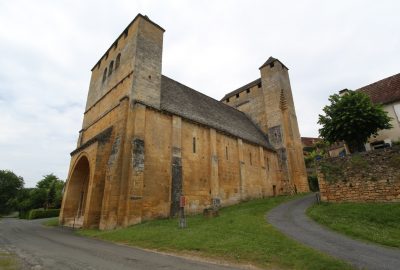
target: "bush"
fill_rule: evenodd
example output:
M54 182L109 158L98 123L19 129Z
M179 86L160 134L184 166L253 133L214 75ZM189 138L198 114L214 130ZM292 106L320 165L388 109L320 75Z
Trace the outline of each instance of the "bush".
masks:
M23 210L19 211L19 218L22 219L28 219L29 217L29 216L30 211L29 210L27 211L21 211Z
M308 177L308 181L310 190L313 192L319 191L319 187L318 180L317 176L313 175L309 176Z
M28 219L35 219L44 218L55 217L59 216L60 210L61 209L50 209L46 210L42 209L34 209L29 212Z

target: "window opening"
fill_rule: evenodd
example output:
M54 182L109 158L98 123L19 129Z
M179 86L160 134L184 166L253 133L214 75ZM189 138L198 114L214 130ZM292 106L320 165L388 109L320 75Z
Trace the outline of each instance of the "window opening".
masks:
M116 70L119 66L120 64L121 53L119 53L116 58L115 67Z
M103 84L106 79L107 73L107 68L105 68L103 75L102 83L103 81Z
M109 76L112 74L113 70L114 61L111 61L109 66L109 70L108 75Z

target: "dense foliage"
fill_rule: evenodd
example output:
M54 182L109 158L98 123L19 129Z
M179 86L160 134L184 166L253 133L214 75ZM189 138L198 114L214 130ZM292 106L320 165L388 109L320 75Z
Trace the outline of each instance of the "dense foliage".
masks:
M34 209L29 212L28 219L35 219L44 218L55 217L59 216L60 209L46 209L48 210L40 209Z
M16 204L15 198L22 189L24 185L24 181L22 177L18 176L11 171L7 170L0 170L0 214L7 214L15 208Z
M7 214L13 211L20 211L20 218L28 218L30 210L39 208L46 209L50 208L57 209L61 207L62 193L64 182L53 174L45 175L37 184L35 188L24 188L24 182L22 178L14 174L13 172L5 170L0 170L0 214Z
M326 115L319 115L319 119L318 123L322 125L322 129L319 129L320 136L330 143L341 141L345 141L349 147L351 152L363 151L364 145L370 136L376 136L379 130L392 128L390 121L391 119L383 109L382 105L378 104L373 104L368 96L363 93L355 91L351 91L341 96L336 94L329 97L330 105L325 106L323 110Z

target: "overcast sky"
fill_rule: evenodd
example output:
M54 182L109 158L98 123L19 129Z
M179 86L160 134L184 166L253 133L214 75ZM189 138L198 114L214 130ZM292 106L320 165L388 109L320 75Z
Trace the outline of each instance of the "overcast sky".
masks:
M327 104L329 95L343 88L355 89L400 72L400 1L296 1L115 1L66 1L40 1L0 0L0 169L8 169L23 177L27 187L34 186L44 174L53 173L66 180L70 158L69 153L74 150L81 125L90 77L90 70L111 44L138 13L142 13L165 29L163 57L163 74L217 99L229 92L259 77L258 67L270 56L280 59L289 69L301 136L318 136L317 118L323 106Z

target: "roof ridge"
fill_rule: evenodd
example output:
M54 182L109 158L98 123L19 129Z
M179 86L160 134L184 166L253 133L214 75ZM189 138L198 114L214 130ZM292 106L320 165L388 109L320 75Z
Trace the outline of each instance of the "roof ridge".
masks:
M363 88L367 88L366 87L381 83L383 81L387 80L396 76L400 75L400 73L399 73L392 75L388 77L382 79L378 81L376 81L372 83L368 84L357 89L354 91L357 91Z
M195 92L211 100L216 103L217 103L237 112L241 113L245 115L245 113L222 102L209 96L183 84L165 75L161 75L164 77L189 89L190 90Z

